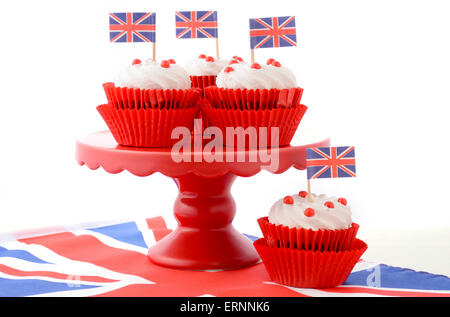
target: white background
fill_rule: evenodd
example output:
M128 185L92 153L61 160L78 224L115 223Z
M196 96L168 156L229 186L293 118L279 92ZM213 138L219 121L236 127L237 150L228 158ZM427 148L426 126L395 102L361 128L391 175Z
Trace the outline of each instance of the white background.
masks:
M357 179L313 181L313 191L346 197L361 228L359 236L370 245L364 259L450 275L450 247L449 148L450 22L448 1L355 0L275 1L42 1L2 1L0 23L2 46L0 53L1 106L0 123L0 233L45 228L55 230L64 225L164 215L173 227L172 207L177 191L173 181L159 174L140 179L126 172L115 175L78 166L74 158L75 139L89 133L107 128L94 107L106 101L101 84L112 78L116 70L136 58L151 58L151 46L147 44L109 44L108 12L157 11L157 59L174 58L180 65L202 53L215 55L214 40L179 40L175 39L174 10L218 10L221 56L226 57L237 55L249 60L248 17L296 15L298 48L257 49L256 60L262 62L272 56L295 72L299 85L305 89L303 101L309 108L292 143L300 142L304 128L314 128L320 135L329 134L334 145L355 145L357 149ZM267 214L272 203L284 196L306 188L306 172L292 169L280 176L263 172L253 177L237 179L232 191L238 207L234 224L242 232L260 235L255 219Z

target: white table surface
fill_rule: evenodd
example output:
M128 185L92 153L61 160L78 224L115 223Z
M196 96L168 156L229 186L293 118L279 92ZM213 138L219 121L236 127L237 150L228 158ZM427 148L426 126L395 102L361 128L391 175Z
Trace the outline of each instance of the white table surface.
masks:
M417 271L425 271L430 273L446 275L450 277L450 228L416 229L404 229L400 231L389 229L367 229L361 228L358 234L358 238L364 240L369 246L362 258L367 261L377 262L400 267L413 269Z

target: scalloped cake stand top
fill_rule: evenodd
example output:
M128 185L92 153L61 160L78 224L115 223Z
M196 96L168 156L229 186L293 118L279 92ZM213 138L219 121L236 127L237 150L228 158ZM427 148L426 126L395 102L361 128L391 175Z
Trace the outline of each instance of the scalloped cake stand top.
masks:
M96 169L101 166L105 171L115 174L126 170L137 176L148 176L154 173L159 172L169 177L179 177L192 173L198 176L207 177L216 177L231 173L237 176L247 177L252 176L264 169L276 174L282 173L291 167L298 169L305 169L306 149L310 147L327 146L331 143L329 138L308 139L308 135L303 137L304 141L302 145L279 147L279 163L277 168L270 167L266 162L260 160L259 150L236 150L234 155L245 155L244 162L228 162L224 153L222 162L216 162L208 163L203 160L196 162L194 157L196 152L191 152L191 161L174 162L171 155L171 148L138 148L119 146L109 131L102 131L87 135L76 142L76 160L81 165L85 165L92 169ZM258 159L249 162L250 157ZM216 150L216 154L222 152Z

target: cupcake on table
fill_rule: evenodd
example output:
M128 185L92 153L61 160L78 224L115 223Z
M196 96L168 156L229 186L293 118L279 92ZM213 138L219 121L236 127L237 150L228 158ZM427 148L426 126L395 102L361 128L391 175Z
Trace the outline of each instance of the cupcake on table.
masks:
M188 74L184 68L176 64L174 58L157 62L150 59L144 62L136 58L126 67L119 72L113 82L108 82L103 85L107 98L108 104L98 106L97 109L107 125L118 144L125 146L148 147L168 147L174 144L177 140L171 139L171 133L174 128L182 126L192 129L194 119L199 111L198 100L200 96L200 90L191 88L191 81Z
M216 86L205 87L205 98L209 101L208 105L202 107L202 112L209 125L216 126L224 130L228 127L241 127L245 129L249 127L262 128L267 128L267 146L276 146L273 142L271 135L271 127L279 128L278 146L288 145L294 135L307 107L300 103L303 92L302 88L298 87L295 76L291 70L272 58L263 64L257 63L247 64L241 59L234 58L217 76Z
M324 195L309 194L304 190L297 194L287 196L279 200L272 206L268 217L259 218L258 223L265 238L255 241L254 245L262 260L271 279L275 282L295 287L312 288L325 288L334 287L344 283L353 268L368 247L364 242L355 237L360 226L352 221L351 212L346 199L342 197L338 198Z

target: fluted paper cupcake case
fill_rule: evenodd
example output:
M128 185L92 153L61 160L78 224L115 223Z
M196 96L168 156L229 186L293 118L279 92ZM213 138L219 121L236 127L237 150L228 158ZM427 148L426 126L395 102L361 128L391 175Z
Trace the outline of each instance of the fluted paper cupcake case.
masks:
M213 108L249 110L270 109L296 106L300 104L303 91L300 87L288 89L234 89L220 88L216 86L211 86L204 88L205 97L211 104Z
M98 111L104 120L116 141L119 145L139 147L170 147L179 140L170 138L173 129L179 127L185 127L192 131L193 125L193 121L199 112L199 108L195 106L194 107L177 109L160 109L156 108L152 109L119 109L114 106L109 104L97 106Z
M316 230L300 228L291 228L287 226L273 224L268 221L268 217L262 217L257 220L268 246L273 247L278 247L319 251L343 251L351 249L356 238L359 227L357 223L352 223L351 227L347 229L335 230Z
M253 243L256 249L261 258L266 269L272 281L281 284L294 287L305 288L332 288L344 283L350 274L353 268L367 248L367 244L357 238L351 249L346 251L316 251L285 248L269 247L264 239L258 239Z
M198 100L197 106L198 105L200 110L199 110L198 114L195 119L199 120L194 122L194 133L197 132L201 132L203 136L203 134L205 130L208 126L208 122L204 116L201 110L204 106L208 106L209 104L210 103L206 100L201 98ZM201 123L201 127L200 125Z
M277 146L271 142L272 138L271 128L278 128L279 137L278 142L278 146L284 146L289 144L293 137L308 107L300 104L295 106L266 109L238 109L216 108L209 104L205 104L200 108L207 126L214 126L220 128L224 136L226 135L226 128L229 127L235 128L242 127L244 130L250 127L255 127L259 134L259 128L267 128L267 147ZM225 142L225 145L230 146L232 145ZM248 142L246 142L246 148L248 148ZM232 143L236 145L237 141Z
M213 75L211 76L190 76L191 82L191 87L193 88L197 88L202 90L202 95L204 98L204 89L207 87L216 85L216 77L218 76Z
M109 83L102 84L109 104L113 105L119 109L180 109L194 106L201 94L201 90L197 88L185 89L144 89L121 87L116 87L113 83L109 82Z

